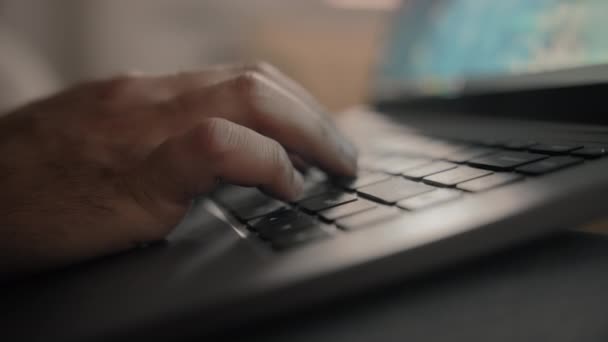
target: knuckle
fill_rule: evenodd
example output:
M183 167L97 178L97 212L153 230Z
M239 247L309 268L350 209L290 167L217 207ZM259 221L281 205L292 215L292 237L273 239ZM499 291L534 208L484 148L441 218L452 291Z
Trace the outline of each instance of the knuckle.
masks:
M173 84L174 85L185 85L189 84L192 80L196 72L184 71L180 71L172 74L168 76L169 83Z
M123 99L131 94L137 85L138 81L138 77L128 74L124 74L122 75L116 76L106 80L100 81L96 84L99 90L99 94L102 99L110 101L115 101Z
M264 123L265 109L268 102L265 98L269 97L269 93L263 77L258 71L247 71L235 77L232 84L235 99L242 111L247 113L250 126L255 129Z
M189 99L187 95L180 95L168 101L161 104L159 109L167 114L173 116L177 116L181 114L188 113L191 109L191 105Z
M253 62L245 65L245 70L257 72L263 74L264 74L268 73L275 69L271 64L265 61L259 60L257 60Z
M261 74L256 71L248 70L235 77L233 84L238 96L246 98L250 98L257 93L261 83Z
M247 71L236 77L233 81L234 92L243 111L247 112L250 125L254 128L265 127L269 106L272 106L275 94L267 82L266 78L260 73L256 71Z
M171 74L170 77L171 78L177 81L182 81L187 80L191 77L192 73L193 72L180 71L178 71Z
M113 91L117 93L121 93L131 89L137 82L137 77L130 74L123 74L111 78L107 80L102 82L105 87L108 91Z

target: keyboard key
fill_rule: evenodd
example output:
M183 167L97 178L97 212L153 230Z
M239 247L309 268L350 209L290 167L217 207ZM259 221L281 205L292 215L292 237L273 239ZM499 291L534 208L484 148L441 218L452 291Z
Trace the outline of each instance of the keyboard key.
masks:
M545 155L522 152L502 152L494 155L478 158L470 161L469 163L474 166L491 169L492 170L507 171L519 166L549 157Z
M321 226L312 226L304 228L291 232L288 234L283 234L274 237L270 239L272 247L279 250L287 249L298 246L303 244L321 239L330 237L331 235L326 231L321 228Z
M419 151L423 151L425 156L426 155L436 159L442 159L454 154L462 150L470 148L470 146L463 144L449 143L438 141L426 145L418 149Z
M517 150L525 150L539 143L536 142L531 140L512 140L514 141L509 141L505 143L503 147L508 149Z
M250 187L244 187L232 185L223 185L210 196L224 207L234 210L234 209L241 208L250 207L258 205L262 202L269 201L271 198L256 188Z
M363 187L358 190L362 195L377 201L388 204L393 204L400 200L433 190L435 188L421 183L417 183L400 177L395 177L388 180Z
M413 169L404 172L403 176L413 179L418 180L430 175L449 170L457 167L459 165L443 161L438 161L431 164Z
M497 173L490 175L486 176L462 183L458 184L457 187L459 189L471 192L478 192L487 190L504 185L515 182L519 180L523 179L523 176L517 174L511 173Z
M387 174L378 172L360 171L358 177L354 179L349 179L345 178L337 180L337 183L347 189L351 190L355 190L358 188L375 183L385 180L389 179L391 176Z
M250 222L250 229L260 234L264 238L271 238L274 236L280 235L290 231L294 231L320 224L314 218L301 212L290 209L285 210L280 210L258 219Z
M424 178L424 181L431 184L439 186L445 186L450 187L466 181L488 175L492 173L491 171L477 169L465 166L460 166L458 168L446 171L433 175Z
M358 158L358 162L359 170L363 170L367 171L369 170L373 170L373 167L378 159L378 155L371 154L367 154L365 155L360 155Z
M490 147L499 147L505 144L503 140L493 139L487 138L489 139L483 139L478 141L479 144Z
M379 159L375 164L370 166L373 170L382 171L391 174L397 175L402 173L403 171L424 165L429 164L431 160L423 158L419 158L400 156L396 156L394 155Z
M406 133L402 131L398 132L386 132L376 135L370 141L365 144L364 152L369 152L372 154L395 154L399 155L408 154L414 154L430 142L429 138Z
M316 168L311 168L305 172L303 176L304 180L302 193L299 196L294 202L300 201L306 199L310 197L316 196L336 189L329 181L328 175Z
M487 155L497 152L496 150L491 148L477 147L466 149L455 153L446 157L446 159L452 162L459 163L463 163L468 161L472 159Z
M578 157L589 158L598 158L603 156L607 154L608 152L608 148L601 146L589 146L573 151L571 154Z
M450 189L437 189L427 193L403 200L398 202L396 205L404 209L413 211L418 210L459 198L463 194L459 191Z
M322 183L304 183L304 187L302 192L296 201L300 201L329 192L338 190L331 183L324 182Z
M361 198L359 198L355 201L351 202L319 212L318 215L324 220L329 222L348 216L378 207L378 204Z
M281 209L288 208L287 204L273 199L269 199L266 201L262 201L254 205L233 209L231 211L238 219L244 222L255 219Z
M256 188L251 188L229 185L221 188L212 195L212 198L216 200L219 204L230 211L235 217L244 222L260 217L277 210L289 207L286 203L281 202L270 197L260 191Z
M557 156L559 157L554 157L520 167L515 170L526 174L539 175L559 170L564 168L582 163L585 159L567 156Z
M298 205L305 210L315 213L319 211L334 207L350 202L356 201L358 197L354 194L346 193L340 190L323 193L324 194L307 199L298 203Z
M550 154L567 154L567 153L583 147L582 145L574 144L538 144L530 147L531 152L536 152Z
M303 173L303 179L305 184L316 184L326 182L328 179L328 175L324 172L316 168L312 167L311 167Z
M337 220L336 225L342 229L347 230L353 230L372 227L376 224L391 220L403 216L403 212L396 208L392 207L379 207L369 210Z

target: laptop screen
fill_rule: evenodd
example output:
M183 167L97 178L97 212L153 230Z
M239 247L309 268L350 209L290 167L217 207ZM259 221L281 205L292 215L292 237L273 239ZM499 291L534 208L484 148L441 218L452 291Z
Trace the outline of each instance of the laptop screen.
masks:
M427 94L447 94L458 91L465 80L508 75L518 75L582 67L608 63L608 21L605 16L608 11L608 0L519 0L497 1L475 0L406 0L396 16L394 28L381 61L379 73L379 85L385 88L397 86L402 91L410 90Z

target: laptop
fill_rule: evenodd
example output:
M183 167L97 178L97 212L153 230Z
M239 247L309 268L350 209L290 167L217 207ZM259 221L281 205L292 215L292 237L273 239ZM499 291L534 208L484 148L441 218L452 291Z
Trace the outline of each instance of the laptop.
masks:
M339 179L311 170L307 175L305 194L295 203L284 203L251 189L226 186L197 201L189 213L166 241L23 281L2 290L2 334L17 340L40 340L89 341L146 338L174 340L187 337L202 336L234 329L340 298L355 300L361 291L443 269L463 261L605 216L608 185L608 119L605 113L608 75L608 42L603 36L608 27L602 16L608 5L599 1L523 1L484 2L460 0L408 0L395 12L392 30L378 59L370 105L357 107L340 116L341 124L361 150L360 173L356 179Z

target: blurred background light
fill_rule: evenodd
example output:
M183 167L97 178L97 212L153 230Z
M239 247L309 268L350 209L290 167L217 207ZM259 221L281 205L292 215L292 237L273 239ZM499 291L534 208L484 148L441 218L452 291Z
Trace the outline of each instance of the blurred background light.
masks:
M336 8L348 9L359 10L377 10L388 11L396 9L399 5L401 1L399 0L325 0L329 5Z
M186 0L0 0L0 36L5 32L39 55L36 60L45 61L50 72L39 75L54 74L58 81L56 89L84 79L106 77L126 71L139 71L153 73L168 73L202 68L211 64L244 61L265 60L274 64L308 88L328 106L336 111L363 102L367 93L368 75L392 9L399 1L386 0ZM9 78L23 78L28 66L8 68ZM5 44L1 47L4 53L13 48ZM32 98L31 92L22 98L16 97L24 101Z

